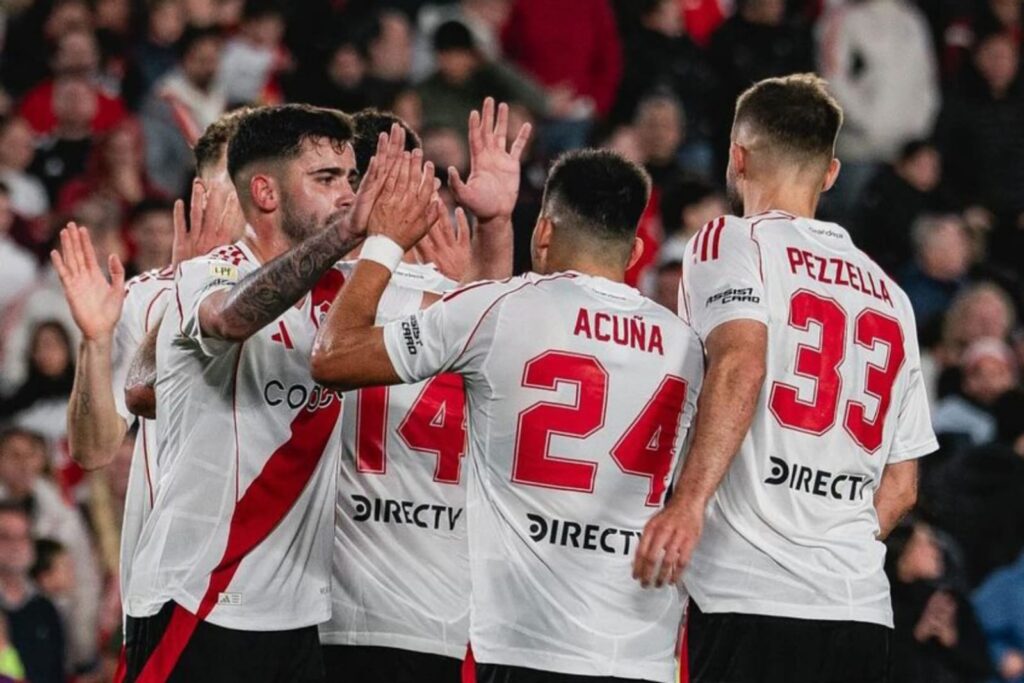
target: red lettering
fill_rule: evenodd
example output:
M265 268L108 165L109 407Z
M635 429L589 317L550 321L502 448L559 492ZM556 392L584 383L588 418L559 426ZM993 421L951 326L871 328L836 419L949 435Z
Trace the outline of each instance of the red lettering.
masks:
M843 272L844 266L849 267L849 263L839 259L832 259L832 261L836 266L835 284L849 286L849 281L843 279Z
M602 332L602 322L610 322L610 316L605 313L597 313L594 317L594 338L600 341L611 341L611 336L606 332Z
M581 332L588 338L591 338L592 336L588 314L586 309L580 307L575 325L574 334L576 336L580 336Z
M880 280L881 290L881 299L892 307L893 305L891 298L884 279Z
M652 328L649 346L646 351L651 352L657 350L659 355L664 355L663 347L662 334L659 325L653 325Z
M806 271L808 277L814 279L813 268L811 261L815 258L811 252L807 251L803 251L802 254L804 259L804 263Z
M630 345L629 329L626 321L618 316L613 316L613 339L615 343L623 346Z
M804 263L803 253L799 250L789 246L787 249L787 254L791 270L791 273L796 274L796 268Z

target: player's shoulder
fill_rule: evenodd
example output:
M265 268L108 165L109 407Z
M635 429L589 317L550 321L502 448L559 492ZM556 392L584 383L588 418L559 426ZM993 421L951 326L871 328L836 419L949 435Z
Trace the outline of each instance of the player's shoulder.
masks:
M769 217L765 215L749 217L741 217L733 215L723 215L715 218L704 225L690 240L687 246L687 252L691 262L702 263L712 263L720 260L740 247L747 246L754 247L753 237L755 227ZM773 213L772 218L781 218Z
M125 285L125 307L130 309L137 306L147 306L153 298L163 291L172 289L174 284L174 269L169 265L163 268L149 270L139 274L127 281Z
M572 273L557 273L550 275L541 275L531 272L500 280L484 280L471 283L458 287L447 293L441 298L443 302L453 302L460 299L465 300L488 301L495 302L507 299L511 295L518 293L531 291L537 288L548 288L553 283L563 280L568 280L577 276Z
M237 267L256 264L242 242L237 242L232 244L222 245L201 256L191 260L190 262L223 262Z

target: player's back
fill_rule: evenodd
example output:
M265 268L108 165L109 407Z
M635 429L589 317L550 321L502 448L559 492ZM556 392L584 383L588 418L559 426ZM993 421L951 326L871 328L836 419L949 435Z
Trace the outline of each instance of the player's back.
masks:
M718 323L739 316L763 320L768 326L767 373L752 425L731 468L711 503L703 538L686 577L687 586L702 609L818 619L849 619L891 625L888 585L883 572L884 545L875 538L879 526L872 499L887 465L935 450L921 380L914 317L907 297L883 271L852 243L846 231L837 225L770 211L748 219L725 217L712 222L693 240L685 266L684 311L704 336Z
M631 577L632 557L645 522L663 503L666 485L676 466L680 445L691 420L702 373L701 349L693 331L673 314L623 284L574 272L543 277L535 275L450 293L443 305L458 305L460 296L472 300L461 310L476 311L478 318L455 326L469 331L463 351L452 367L465 377L470 425L472 467L468 492L472 600L471 641L479 660L518 665L531 653L550 671L669 681L681 614L681 597L678 589L644 590Z

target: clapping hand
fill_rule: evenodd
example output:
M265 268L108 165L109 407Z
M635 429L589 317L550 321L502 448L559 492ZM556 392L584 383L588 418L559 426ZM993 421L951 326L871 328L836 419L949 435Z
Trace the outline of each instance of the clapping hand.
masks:
M470 230L467 216L461 207L455 210L456 226L452 225L450 215L446 207L440 206L438 217L429 231L414 248L420 263L432 263L445 277L460 283L469 269L471 259Z
M391 167L368 217L368 234L387 236L408 252L425 235L438 218L438 212L442 210L437 199L433 164L429 162L423 163L422 151L418 149L411 152L403 152L400 160Z
M87 229L72 222L60 232L61 250L51 251L51 260L60 280L74 320L86 340L94 341L111 339L122 310L125 294L125 270L118 257L114 253L108 257L109 281L98 265L95 252Z
M175 201L173 210L174 236L172 251L172 265L176 266L182 262L207 253L234 240L244 219L241 211L236 193L225 184L219 183L209 190L198 180L193 183L190 207L190 224L186 224L184 202L179 199Z
M474 110L469 118L470 175L464 183L454 166L448 169L450 187L458 203L474 214L480 222L486 222L499 218L510 218L517 199L520 180L520 158L530 136L531 126L528 122L520 128L511 146L507 150L507 140L509 120L508 104L502 103L495 108L495 100L489 97L484 100L482 112Z

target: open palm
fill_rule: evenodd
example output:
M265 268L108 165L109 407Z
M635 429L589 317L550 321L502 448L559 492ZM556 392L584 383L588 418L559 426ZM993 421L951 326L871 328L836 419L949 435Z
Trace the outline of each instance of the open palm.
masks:
M108 280L98 265L94 249L87 229L70 222L60 233L61 251L51 251L51 260L59 277L74 320L86 340L110 338L120 317L125 296L124 279L124 268L116 255L110 255L108 265L112 281Z
M474 110L469 119L470 174L466 181L462 181L456 168L449 168L449 183L458 203L470 211L481 221L488 221L498 217L510 217L517 199L520 179L520 159L530 135L531 124L523 124L509 150L507 144L509 110L507 104L502 103L496 107L494 98L486 98L481 112Z

